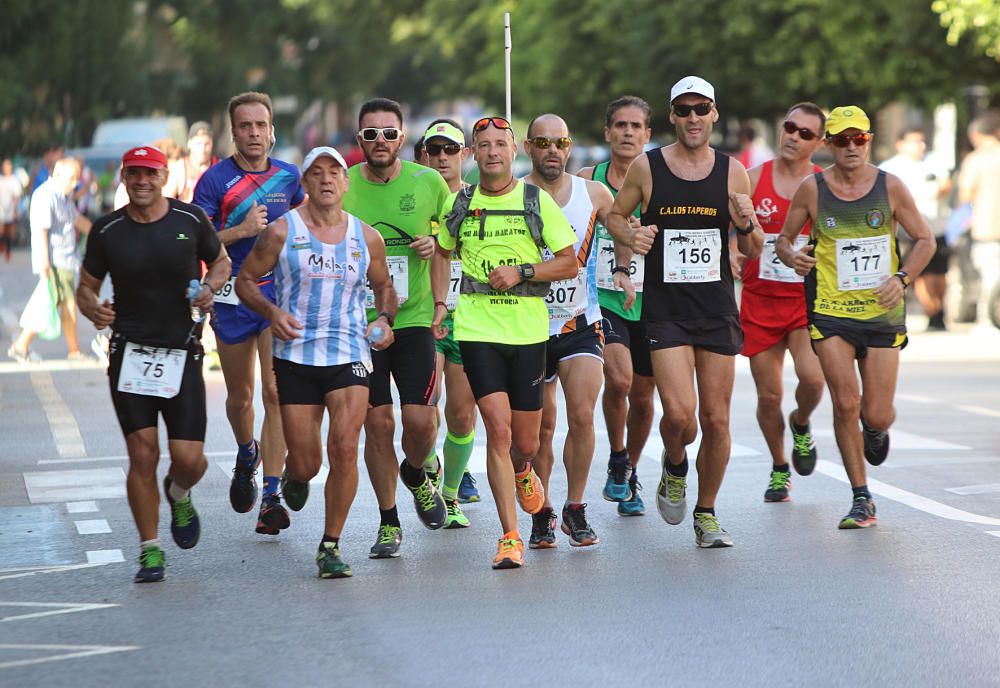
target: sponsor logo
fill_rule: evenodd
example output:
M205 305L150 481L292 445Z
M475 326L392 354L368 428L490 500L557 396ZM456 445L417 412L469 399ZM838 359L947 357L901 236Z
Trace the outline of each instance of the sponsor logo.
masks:
M134 155L139 156L147 156L148 154L148 150L144 148L140 148L134 152Z
M176 239L179 240L186 240L190 238L183 232L182 232L177 235Z
M775 213L779 211L772 199L768 197L764 197L755 209L756 214L762 219L770 218Z
M881 210L875 209L870 209L865 216L865 220L869 227L876 229L880 227L884 224L885 218L884 214Z
M825 220L826 227L829 228L835 228L836 226L836 219L833 217L827 217Z
M416 208L416 200L414 194L404 194L400 197L399 206L400 212L407 213L413 212Z
M368 371L364 365L360 362L354 362L351 367L352 372L356 377L361 378L367 378L368 374Z

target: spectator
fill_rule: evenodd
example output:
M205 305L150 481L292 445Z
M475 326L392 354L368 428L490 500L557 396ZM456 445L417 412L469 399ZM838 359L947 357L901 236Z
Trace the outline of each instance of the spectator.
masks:
M11 251L16 235L16 224L20 216L19 204L22 193L22 186L20 181L14 173L11 159L4 159L0 168L0 242L2 242L5 259L9 263L11 256Z
M1000 278L1000 183L1000 141L997 136L1000 129L1000 111L990 110L975 118L969 125L968 136L973 148L963 162L959 179L959 200L963 203L968 202L972 204L972 261L979 273L981 286L977 312L977 323L986 325L990 323L990 297Z

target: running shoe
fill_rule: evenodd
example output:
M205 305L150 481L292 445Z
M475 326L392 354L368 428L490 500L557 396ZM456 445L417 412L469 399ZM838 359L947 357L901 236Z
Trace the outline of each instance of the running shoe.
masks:
M550 507L546 507L532 515L532 530L529 540L529 548L534 549L539 549L552 548L556 547L556 540L555 531L557 520L554 510Z
M720 526L718 518L712 514L699 512L694 514L693 518L696 543L699 547L706 548L714 548L729 547L733 546L733 541L729 534Z
M444 529L450 529L466 528L472 525L459 506L459 501L456 499L454 500L446 500L446 504L447 514Z
M520 568L523 564L523 558L524 552L523 541L518 537L511 537L512 533L505 533L503 537L499 539L498 546L498 550L492 565L493 569L505 569Z
M543 508L545 501L545 493L541 482L536 473L534 472L533 467L529 467L528 473L524 477L518 478L515 474L516 493L517 499L521 507L526 513L533 514L537 513Z
M458 491L458 499L460 503L471 503L481 501L481 497L476 484L476 480L467 469L463 474Z
M137 583L158 582L164 580L165 556L161 548L157 546L142 548L139 558L140 568L136 574L134 581Z
M631 492L629 482L632 472L631 462L627 455L621 460L609 459L607 473L607 479L602 493L605 500L615 502L626 501L631 498Z
M857 529L866 528L877 524L875 503L871 498L863 496L856 496L853 501L851 511L839 522L838 529Z
M379 526L376 542L370 549L369 558L374 559L396 558L400 556L399 550L401 545L402 533L401 527L392 525L383 524Z
M864 455L867 462L874 466L881 465L887 457L889 450L890 444L888 431L878 431L868 426L863 419L861 420L863 431Z
M277 535L280 531L289 527L290 523L289 515L287 511L280 501L280 497L276 494L266 494L262 497L258 521L256 528L256 532L260 534Z
M424 471L428 478L438 491L440 491L443 478L443 465L436 454L435 454L433 458L425 462Z
M599 543L599 538L587 521L585 513L586 503L572 506L565 506L562 512L562 519L561 530L569 537L571 546L580 547L593 545Z
M447 508L444 500L432 483L426 476L419 487L411 487L403 481L408 490L412 493L417 514L424 526L429 529L439 529L444 525L447 515Z
M21 364L28 364L41 361L43 359L34 350L29 347L27 350L23 351L18 350L13 344L7 349L7 356Z
M791 487L790 472L771 470L769 485L765 492L764 497L764 502L787 502L791 501L789 493Z
M232 509L238 513L246 513L252 510L257 499L258 489L255 478L261 460L259 444L253 439L254 451L254 459L252 463L248 463L237 456L230 487L229 496Z
M294 511L300 511L305 505L309 496L310 489L310 485L308 481L301 481L290 478L287 473L287 466L283 470L279 485L280 494L284 497L287 507Z
M634 472L630 480L631 497L618 503L617 511L620 516L639 516L644 515L645 511L644 503L639 494L642 487Z
M319 578L324 579L351 577L353 575L350 566L345 562L341 558L338 542L322 542L319 547L316 557L316 561L319 571Z
M668 463L665 449L661 459L662 467L661 478L656 495L657 509L663 520L672 525L680 524L684 520L686 509L686 477L673 476L667 469Z
M175 500L170 496L169 489L172 482L169 476L165 476L163 484L164 492L171 509L171 533L176 544L182 549L191 549L198 543L200 536L200 520L198 514L193 505L190 493L183 500Z
M793 440L792 457L792 463L797 473L803 476L810 475L814 470L817 459L816 443L811 433L811 424L806 424L806 430L803 434L796 432L796 424L793 419L794 413L789 415L789 427L791 431Z

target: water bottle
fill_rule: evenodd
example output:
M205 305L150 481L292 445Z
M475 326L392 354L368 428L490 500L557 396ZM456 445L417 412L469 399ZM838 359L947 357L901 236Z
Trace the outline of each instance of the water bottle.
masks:
M187 298L192 304L190 310L192 322L200 322L204 320L204 315L199 308L193 305L193 300L200 294L202 286L198 279L191 279L187 289Z
M380 326L375 326L370 332L367 338L370 345L372 345L382 340L385 334L384 329Z

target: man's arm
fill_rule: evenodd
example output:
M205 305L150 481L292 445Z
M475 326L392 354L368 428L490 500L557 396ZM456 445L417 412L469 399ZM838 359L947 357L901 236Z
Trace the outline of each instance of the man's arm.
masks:
M608 214L606 226L614 239L640 255L645 255L651 248L658 229L655 225L645 226L634 226L630 221L633 211L648 199L646 189L651 183L651 173L647 157L641 155L629 167L624 181Z
M275 266L287 236L287 221L283 218L279 218L261 233L253 248L243 263L235 284L237 295L242 303L270 321L273 334L281 340L290 340L296 338L303 327L291 314L279 308L265 297L258 286L259 279Z
M798 275L804 276L816 265L816 260L811 254L814 247L811 243L799 250L794 249L794 241L801 233L806 222L815 218L818 195L815 178L811 175L801 182L794 195L782 229L775 243L775 253L786 266L793 268Z
M447 299L447 294L450 283L450 256L451 252L440 246L435 238L435 252L431 260L431 282L434 304L432 330L436 338L441 324L447 313L447 306L443 304ZM440 339L446 335L448 331L442 331Z
M731 218L736 229L736 243L739 253L749 258L758 258L762 249L764 240L763 231L756 216L751 196L751 182L746 170L740 162L731 158L729 169L729 205ZM752 228L749 233L743 234L746 230Z
M614 203L614 197L605 185L598 182L588 181L587 186L593 206L597 213L597 219L602 225L607 226L608 215ZM630 272L615 271L612 276L615 286L625 292L626 297L622 307L628 311L635 302L636 292L631 280ZM615 266L630 267L633 254L632 250L618 241L614 241ZM630 216L630 221L634 220L634 216Z
M90 274L85 267L80 269L80 281L77 289L76 300L83 315L89 319L97 329L102 329L113 324L115 317L115 313L113 305L109 300L99 303L99 293L103 279L99 279Z
M385 242L380 233L364 223L363 229L370 258L367 274L368 281L375 298L375 309L380 315L367 326L366 337L370 338L373 330L378 326L382 331L382 338L371 342L372 349L383 350L394 342L394 334L389 319L394 321L398 308L398 297L393 285L386 260Z
M903 227L914 243L901 270L907 273L908 281L915 279L924 269L936 251L936 242L927 221L919 211L909 191L898 177L887 173L887 190L894 220ZM903 297L905 290L903 279L892 275L883 284L873 290L881 307L894 308Z
M267 206L253 201L252 205L241 223L228 229L223 229L218 232L218 237L223 244L228 245L245 238L255 237L261 234L267 226Z

